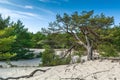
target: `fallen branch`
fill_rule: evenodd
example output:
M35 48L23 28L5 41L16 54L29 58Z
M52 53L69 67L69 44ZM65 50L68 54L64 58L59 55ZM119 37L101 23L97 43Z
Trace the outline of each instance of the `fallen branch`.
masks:
M120 62L120 57L102 57L101 56L100 61L107 60L111 60L111 62Z
M76 78L60 78L60 80L86 80L84 79L92 75L93 75L104 72L107 72L113 69L116 65L113 66L113 67L107 70L100 71L94 72L85 76L81 78L80 79L80 75Z
M113 67L107 70L100 71L94 72L85 76L79 80L86 80L84 79L90 76L93 75L104 72L107 72L113 69L115 65ZM79 77L78 75L77 79Z
M94 74L105 72L111 71L109 70L102 70L104 71L100 71L89 74L83 77L82 79L84 79Z
M102 57L101 59L113 60L120 60L120 57Z
M59 80L83 80L85 79L75 78L62 78Z
M32 72L28 75L21 76L15 77L10 77L4 78L0 77L0 80L5 80L14 79L27 78L33 77L35 73L39 71L43 72L47 72L45 71L52 69L50 68L49 68L45 70L39 69L37 69Z

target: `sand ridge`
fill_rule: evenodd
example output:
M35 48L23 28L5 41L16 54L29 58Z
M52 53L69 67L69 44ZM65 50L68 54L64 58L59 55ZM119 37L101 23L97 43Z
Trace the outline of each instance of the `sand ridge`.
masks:
M102 61L96 60L94 61L88 61L82 64L80 63L72 64L68 65L64 65L49 67L22 67L16 68L18 67L12 68L0 68L0 77L5 77L3 78L7 77L14 76L14 77L24 75L30 74L33 71L37 69L44 69L42 70L46 69L51 68L51 69L45 72L46 73L40 72L36 72L33 77L29 78L22 78L18 80L68 80L75 79L73 80L77 79L76 80L82 79L87 80L120 80L120 66L119 62L112 62L109 60L105 60L101 62Z

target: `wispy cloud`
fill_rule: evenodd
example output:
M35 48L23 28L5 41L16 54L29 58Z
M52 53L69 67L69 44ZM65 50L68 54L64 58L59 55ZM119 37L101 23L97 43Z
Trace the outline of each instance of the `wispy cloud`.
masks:
M46 20L43 16L32 13L28 12L24 12L20 11L12 10L4 8L0 8L0 14L1 14L5 17L10 16L12 18L17 20L18 19L29 19L33 18L41 20ZM1 12L1 10L2 10L2 11Z
M49 3L61 4L61 2L68 2L70 0L58 0L60 1L56 0L39 0L40 2Z
M33 6L29 5L25 5L24 8L29 9L33 9Z
M37 9L50 15L55 15L54 12L51 11L47 9L43 8L35 7Z
M2 17L5 18L9 16L10 16L11 20L15 22L19 19L20 20L24 22L26 28L29 28L29 31L34 32L36 32L41 29L39 28L43 26L48 26L45 24L48 24L49 20L49 18L45 18L47 17L43 15L39 15L34 13L29 12L25 12L14 10L9 9L5 8L1 8L0 6L0 14L2 14Z
M35 7L31 5L25 5L25 6L13 3L7 0L0 0L0 3L9 5L21 8L28 9L36 9L48 14L53 15L54 13L52 11L48 10L49 9ZM50 0L40 0L44 2L45 2ZM53 2L55 2L54 0Z
M17 4L11 2L7 0L0 0L0 3L9 5L18 7L23 8L24 8L24 6Z
M0 3L5 4L13 5L13 3L12 3L7 0L0 0Z
M64 0L62 1L68 2L70 0Z
M7 4L8 5L17 7L22 8L29 9L33 9L33 6L29 5L24 5L26 6L17 4L11 2L7 0L0 0L0 3L3 4Z
M40 2L49 3L60 4L60 2L56 0L39 0Z
M38 1L45 2L49 2L49 0L40 0Z
M11 16L11 18L18 18L19 20L20 18L28 18L25 15L21 15L17 13L16 11L13 10L10 10L5 8L0 8L1 10L0 10L0 14L2 14L2 16L6 17ZM2 10L2 11L1 11Z

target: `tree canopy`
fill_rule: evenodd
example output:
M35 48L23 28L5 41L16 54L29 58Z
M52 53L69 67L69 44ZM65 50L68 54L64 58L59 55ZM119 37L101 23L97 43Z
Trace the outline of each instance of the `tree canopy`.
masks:
M114 25L114 18L115 17L111 16L112 17L104 15L103 13L95 15L93 10L91 11L82 11L81 13L75 12L73 14L69 14L65 13L62 15L57 14L56 16L56 20L52 22L50 22L48 27L46 28L48 29L42 28L42 31L39 31L35 33L29 32L27 28L25 28L25 27L21 21L19 20L16 22L10 20L10 17L4 18L0 15L0 55L6 54L4 55L7 56L6 53L8 54L9 53L8 57L10 58L9 55L12 54L17 54L13 57L12 55L12 59L28 59L34 56L33 54L28 55L30 54L27 53L31 53L33 52L29 51L29 48L44 48L44 46L48 46L53 49L68 49L68 51L74 48L74 50L79 51L77 52L82 51L87 52L88 60L92 60L93 58L93 52L94 50L98 50L101 55L109 57L112 56L117 57L115 56L119 56L120 48L120 36L119 38L120 32L120 26L118 25Z
M100 15L94 15L94 11L85 11L81 12L81 14L78 14L78 12L73 13L72 15L69 15L66 13L65 12L63 16L59 15L56 16L56 21L52 23L50 23L50 27L46 31L50 33L50 32L55 34L56 33L67 33L71 35L74 39L75 43L79 44L79 45L84 47L87 51L88 56L88 60L91 60L92 58L93 53L93 49L95 42L96 42L101 39L100 35L98 34L101 34L97 32L99 32L98 30L109 28L114 22L114 21L113 17L105 16L105 15L101 13ZM43 30L45 31L44 28ZM72 40L71 42L73 42Z

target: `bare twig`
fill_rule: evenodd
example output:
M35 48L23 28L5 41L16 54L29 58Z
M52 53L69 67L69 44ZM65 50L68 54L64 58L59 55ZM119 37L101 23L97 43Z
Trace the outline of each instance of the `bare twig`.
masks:
M107 72L113 69L115 65L113 67L107 70L100 71L94 72L85 76L82 78L80 79L84 79L92 75L99 74L97 73ZM79 77L79 76L78 75L78 77Z

